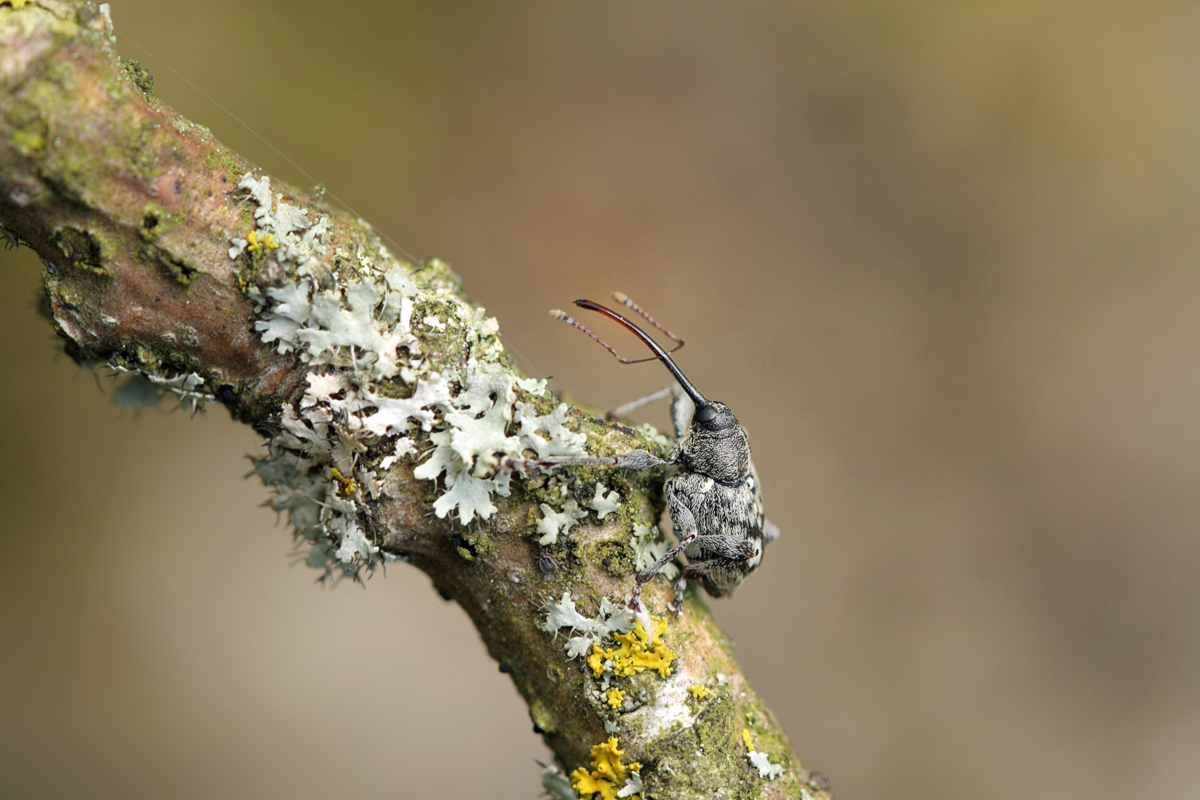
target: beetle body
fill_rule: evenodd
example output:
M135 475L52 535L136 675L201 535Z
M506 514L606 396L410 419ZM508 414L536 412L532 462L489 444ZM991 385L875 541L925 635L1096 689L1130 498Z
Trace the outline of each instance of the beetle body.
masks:
M675 588L671 609L677 615L688 579L696 579L713 598L728 596L761 562L765 543L777 537L777 529L765 519L758 477L752 463L748 437L730 409L723 403L708 400L695 389L666 351L630 320L614 311L587 300L578 300L575 305L604 314L630 330L652 350L654 359L662 361L679 384L668 392L673 396L671 412L677 443L665 461L641 450L610 458L570 459L574 464L603 464L638 469L659 466L676 466L679 470L665 482L664 492L678 542L654 564L638 575L629 605L637 607L642 586L682 551L689 559ZM556 311L551 314L579 328L609 350L621 363L637 363L620 355L596 335L563 312ZM639 313L682 347L683 341L657 323L623 295L614 295L618 300ZM666 390L611 412L610 417L667 394Z
M687 531L694 529L696 536L683 550L688 560L682 577L697 579L710 596L717 598L729 595L760 564L763 552L765 519L757 474L751 461L747 434L723 404L716 404L733 422L732 427L715 432L706 430L694 423L688 434L678 442L667 461L680 465L680 471L666 481L665 488L668 510L680 541L687 537Z

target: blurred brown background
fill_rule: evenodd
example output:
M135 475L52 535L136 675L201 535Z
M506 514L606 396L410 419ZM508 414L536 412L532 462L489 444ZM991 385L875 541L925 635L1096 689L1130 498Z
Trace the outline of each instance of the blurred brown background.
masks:
M1200 268L1200 8L1185 2L798 3L350 3L114 0L119 50L144 62L164 99L282 180L314 183L135 45L155 54L204 89L407 250L449 260L531 373L597 406L611 406L667 384L657 366L623 367L545 310L623 289L689 341L679 363L702 391L731 405L751 434L771 516L784 532L758 573L729 601L714 602L748 673L790 732L807 767L827 771L838 798L1091 798L1105 792L1168 799L1200 796ZM0 796L16 798L535 797L542 747L519 700L457 607L442 603L418 572L397 564L367 586L322 590L303 566L289 567L290 542L244 474L257 440L216 407L203 415L122 412L54 348L48 327L31 310L40 265L24 250L3 254L0 338L3 546L0 574Z

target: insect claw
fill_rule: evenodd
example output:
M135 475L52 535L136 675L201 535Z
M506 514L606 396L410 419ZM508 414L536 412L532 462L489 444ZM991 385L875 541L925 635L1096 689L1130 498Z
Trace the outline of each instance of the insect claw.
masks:
M627 608L635 615L641 614L643 609L640 601L641 585L639 582L635 587L627 604Z
M685 585L681 580L680 585L677 585L675 593L672 600L668 606L668 610L674 619L678 619L682 610L683 598L683 590Z

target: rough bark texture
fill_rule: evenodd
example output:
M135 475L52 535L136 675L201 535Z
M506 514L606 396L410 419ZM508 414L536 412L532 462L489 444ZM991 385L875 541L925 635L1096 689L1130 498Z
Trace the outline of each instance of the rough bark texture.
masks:
M253 207L236 186L253 167L155 98L149 77L136 62L119 60L106 14L90 3L43 0L0 6L0 223L6 236L34 249L42 257L50 315L72 358L156 376L195 374L204 380L195 390L226 403L235 418L266 432L278 429L282 409L301 400L311 368L297 350L281 353L254 328L261 313L261 294L285 277L262 259L230 257L230 243L254 230ZM429 575L441 593L459 603L529 706L532 720L567 771L592 767L591 749L616 735L626 762L640 761L644 797L827 797L822 777L805 773L782 728L742 676L727 640L693 592L666 638L678 657L668 678L650 670L620 681L630 699L615 709L600 695L592 669L563 653L564 637L544 632L545 606L568 590L584 615L595 616L602 598L628 598L635 569L628 544L633 523L653 525L662 512L661 475L575 471L620 490L623 508L603 522L590 516L552 546L539 545L534 529L548 479L514 480L512 491L487 520L462 526L452 513L440 519L430 512L441 484L412 477L428 449L429 431L415 431L419 452L394 464L358 512L364 530L382 552L405 559ZM328 252L368 254L374 262L397 263L366 224L320 205L286 187L282 194L308 213L328 220ZM645 435L569 410L573 424L598 432L609 450L651 446ZM423 355L449 372L465 363L464 347L423 343ZM756 749L785 770L769 781L749 761L744 730ZM649 584L644 598L651 609L665 610L671 587L661 578ZM437 262L426 266L443 292L462 296L455 278ZM363 268L336 255L328 258L326 282ZM367 456L382 445L372 440L361 448Z

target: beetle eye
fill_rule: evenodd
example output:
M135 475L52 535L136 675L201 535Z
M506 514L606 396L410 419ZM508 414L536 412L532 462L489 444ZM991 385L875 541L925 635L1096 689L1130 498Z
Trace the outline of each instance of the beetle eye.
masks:
M709 405L697 409L694 415L695 421L705 424L712 422L717 415L716 409L713 406Z

